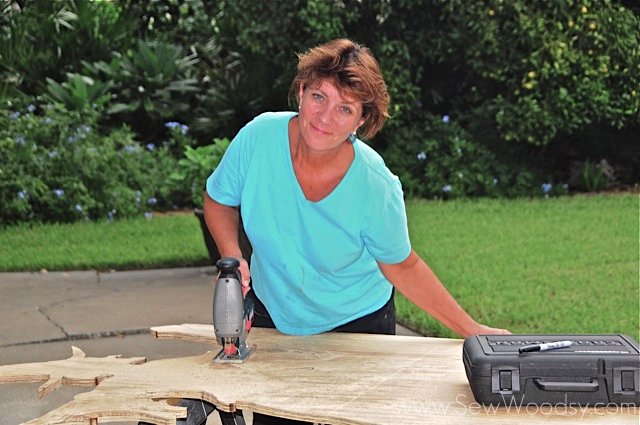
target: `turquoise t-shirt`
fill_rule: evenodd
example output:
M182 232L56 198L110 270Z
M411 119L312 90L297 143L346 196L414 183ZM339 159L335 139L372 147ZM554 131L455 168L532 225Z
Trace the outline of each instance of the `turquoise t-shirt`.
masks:
M251 270L253 290L267 308L278 330L286 334L308 335L327 331L380 309L390 299L392 287L380 271L375 259L385 263L397 263L407 259L411 249L400 180L388 170L380 156L369 146L358 140L354 142L354 160L342 181L328 196L317 202L307 200L295 176L289 148L288 123L296 114L292 112L263 113L242 128L230 145L220 164L207 180L206 189L211 198L224 205L240 206L246 232L253 247Z

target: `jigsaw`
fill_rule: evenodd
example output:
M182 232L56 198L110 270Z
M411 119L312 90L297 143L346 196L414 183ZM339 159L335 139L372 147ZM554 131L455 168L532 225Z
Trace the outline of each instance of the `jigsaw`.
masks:
M214 358L215 363L244 363L249 356L255 351L256 345L248 345L247 338L252 325L254 310L254 304L252 299L245 298L242 291L242 283L239 267L240 263L238 259L231 257L223 257L215 263L220 273L214 289L213 306L213 322L216 339L223 348Z

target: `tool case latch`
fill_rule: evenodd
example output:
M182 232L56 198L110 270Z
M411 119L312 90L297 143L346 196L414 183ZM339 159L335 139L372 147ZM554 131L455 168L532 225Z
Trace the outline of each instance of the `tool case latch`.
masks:
M497 367L492 369L491 386L492 393L511 394L520 392L520 385L519 368L515 367Z
M631 394L640 391L640 370L622 367L613 369L613 381L614 393L619 394Z

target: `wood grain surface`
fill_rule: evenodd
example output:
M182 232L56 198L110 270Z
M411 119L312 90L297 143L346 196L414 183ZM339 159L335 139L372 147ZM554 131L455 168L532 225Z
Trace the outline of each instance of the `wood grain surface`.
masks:
M225 411L247 410L281 417L333 424L535 424L541 423L638 424L638 409L610 407L600 409L565 406L511 406L498 408L480 405L475 402L467 382L462 361L462 340L395 336L330 333L306 337L286 336L269 329L252 329L248 342L257 345L257 350L245 364L216 364L211 360L219 349L211 325L184 324L151 328L156 338L210 342L212 351L199 356L158 360L144 363L142 358L123 359L116 356L88 358L77 348L70 359L50 362L0 366L0 383L46 381L40 391L43 396L61 384L98 386L91 391L77 395L72 401L28 424L83 424L140 420L161 424L172 424L185 414L184 409L170 405L177 398L199 398L212 402Z

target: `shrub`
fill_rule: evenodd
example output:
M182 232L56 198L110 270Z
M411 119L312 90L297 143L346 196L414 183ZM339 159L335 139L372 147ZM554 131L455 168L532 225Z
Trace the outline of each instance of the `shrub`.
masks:
M98 112L94 110L69 111L55 103L0 111L0 225L26 221L49 222L68 222L83 219L126 217L157 208L171 207L166 181L176 162L169 153L169 144L142 146L134 140L131 130L124 126L102 135L96 125Z
M89 77L73 73L67 73L67 81L61 84L47 77L47 93L45 96L52 101L64 104L67 109L81 109L89 105L97 105L102 106L106 104L111 96L107 93L112 83L105 83L93 80Z
M7 1L0 8L2 16L0 23L0 96L5 93L13 97L21 92L31 96L43 93L47 77L57 81L62 81L66 72L80 72L83 60L90 62L108 59L113 51L127 50L132 40L131 34L135 31L136 21L123 10L124 6L118 2L95 1Z
M177 119L189 114L193 94L198 91L197 80L192 76L195 71L194 65L198 62L197 55L193 52L186 54L180 46L164 42L154 42L138 40L135 50L122 54L118 52L113 52L113 59L109 62L99 61L92 64L85 63L84 72L96 81L108 85L111 101L106 110L111 123L127 122L144 141L152 140L163 134L160 123L169 119Z
M380 136L385 146L384 157L390 169L400 177L405 193L411 197L421 197L443 199L484 196L525 196L546 194L539 189L541 179L525 169L512 169L503 164L488 150L471 139L470 135L448 116L438 117L426 112L414 118L419 125L407 126L400 122L391 122Z
M391 2L390 11L385 12L382 2L361 2L357 31L375 27L375 37L369 39L379 56L391 89L393 104L402 103L396 116L410 126L417 124L411 117L405 117L405 98L409 98L408 109L419 105L437 115L448 113L478 141L488 146L505 161L515 165L520 162L542 174L553 175L555 180L570 180L569 172L573 162L598 161L604 158L616 171L621 184L637 183L637 132L640 125L639 21L637 7L628 2L604 0L577 0L554 2L487 0L469 1L414 0ZM364 26L365 8L379 7L368 14L377 18ZM385 56L385 48L403 45L398 54ZM521 151L532 154L522 161ZM417 87L418 101L413 101ZM593 138L594 133L603 137Z
M459 0L446 1L423 0L401 3L394 11L395 26L408 25L410 30L401 37L413 41L412 54L418 59L412 65L418 70L426 65L439 70L441 80L434 79L433 72L424 75L431 91L436 93L441 102L459 113L475 111L484 128L494 126L503 140L516 140L540 146L548 144L555 136L570 134L594 122L616 128L638 123L640 100L637 91L640 81L638 72L639 18L633 11L609 0L583 0L552 2L485 0L470 2ZM419 20L424 25L417 27Z
M205 189L206 180L211 173L218 165L230 143L228 138L222 139L214 139L213 143L208 145L195 148L195 149L187 145L184 152L184 157L179 160L175 170L169 177L171 185L177 198L184 200L184 204L193 207L202 208L203 204L203 196Z

